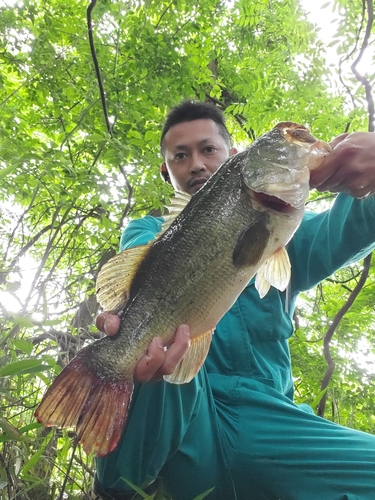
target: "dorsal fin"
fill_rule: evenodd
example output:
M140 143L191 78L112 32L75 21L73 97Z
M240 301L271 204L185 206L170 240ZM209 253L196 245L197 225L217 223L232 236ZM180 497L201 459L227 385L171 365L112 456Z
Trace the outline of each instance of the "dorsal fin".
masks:
M191 198L191 195L180 191L176 191L174 196L171 200L170 205L166 206L169 213L164 217L164 221L161 228L160 232L158 233L156 237L160 237L171 225L177 217L179 215L189 202Z
M142 261L149 248L154 244L155 240L153 240L146 245L135 247L123 251L108 261L102 268L97 278L96 289L97 297L98 301L105 311L112 312L117 312L122 309L126 305L129 295L130 286L141 261ZM172 199L170 205L166 207L169 211L168 215L164 217L164 222L159 232L154 238L158 238L167 230L191 199L191 195L176 190L175 196Z
M129 292L131 283L140 263L143 259L147 252L154 242L154 240L146 245L134 247L123 251L111 259L104 265L99 273L96 284L96 292L98 301L105 311L116 313L125 306L129 296Z

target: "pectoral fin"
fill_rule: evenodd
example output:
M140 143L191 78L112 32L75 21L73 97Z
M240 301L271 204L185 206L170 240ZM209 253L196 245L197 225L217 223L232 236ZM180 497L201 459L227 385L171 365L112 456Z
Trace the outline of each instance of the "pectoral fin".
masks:
M141 262L154 242L153 241L146 245L135 247L125 250L108 261L102 268L98 276L96 284L96 291L98 301L105 311L112 312L117 312L124 307L128 299L131 282Z
M266 217L262 217L243 230L243 231L240 235L232 255L232 262L235 267L252 266L256 265L259 262L268 243L270 233L266 226Z
M196 375L206 359L210 346L213 333L213 329L192 339L188 350L184 357L177 366L172 374L164 376L165 380L171 383L178 384L182 384L190 382Z
M258 271L255 282L255 286L258 291L261 298L263 298L267 293L271 285L281 291L285 290L290 280L291 272L291 266L288 254L285 247L281 247L264 263Z

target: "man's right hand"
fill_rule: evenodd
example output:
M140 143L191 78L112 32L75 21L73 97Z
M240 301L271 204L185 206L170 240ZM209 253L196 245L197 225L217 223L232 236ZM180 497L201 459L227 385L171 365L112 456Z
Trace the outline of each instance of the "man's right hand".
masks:
M154 338L150 343L146 352L136 365L134 373L134 377L141 382L156 381L161 380L164 375L170 375L182 359L189 347L190 343L190 328L186 325L179 325L173 338L170 342L166 343L159 337ZM120 324L120 318L116 315L104 312L98 315L96 322L97 328L108 336L114 336L118 331Z

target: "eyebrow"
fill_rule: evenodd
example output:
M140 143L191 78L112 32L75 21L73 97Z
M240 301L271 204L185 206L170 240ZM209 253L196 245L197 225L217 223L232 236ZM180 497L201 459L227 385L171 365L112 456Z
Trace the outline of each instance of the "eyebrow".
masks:
M208 142L215 142L215 140L213 138L209 137L207 138L202 139L196 144L199 146L201 146L207 143ZM190 146L183 144L177 144L175 147L175 151L176 149L183 150L187 151L186 150L190 149Z

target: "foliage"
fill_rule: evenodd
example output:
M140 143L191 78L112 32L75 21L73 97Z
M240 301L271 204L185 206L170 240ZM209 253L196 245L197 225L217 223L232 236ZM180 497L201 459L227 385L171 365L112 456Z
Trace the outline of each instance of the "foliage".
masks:
M152 210L161 210L171 192L158 176L159 130L168 109L184 98L208 99L223 109L236 142L244 146L279 121L292 120L310 125L315 135L327 139L349 128L366 130L366 109L363 88L349 76L345 81L346 87L331 87L332 76L323 59L324 48L295 0L262 0L250 1L199 0L193 4L186 0L120 0L92 3L92 49L88 37L86 4L72 0L58 1L20 0L13 4L0 2L0 199L2 252L0 256L0 378L1 403L0 490L8 499L87 498L93 475L92 458L83 456L71 432L47 430L35 423L32 414L47 384L86 341L101 336L92 324L98 308L93 289L98 268L117 251L120 231L130 218L139 217ZM374 371L366 370L353 355L359 348L373 354L373 292L374 272L371 267L370 276L360 296L339 327L331 348L338 365L328 391L333 410L327 417L364 430L373 431ZM292 343L297 398L312 403L319 393L325 362L321 355L322 335L358 277L360 265L343 271L301 298L298 309L299 327ZM342 1L335 4L344 14L337 40L338 52L345 55L358 43L358 20L362 17L361 5ZM105 91L100 96L99 83Z

